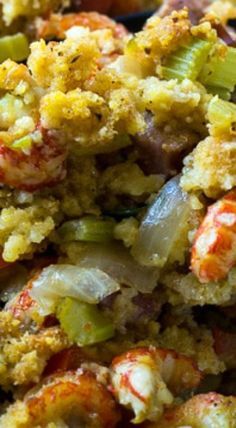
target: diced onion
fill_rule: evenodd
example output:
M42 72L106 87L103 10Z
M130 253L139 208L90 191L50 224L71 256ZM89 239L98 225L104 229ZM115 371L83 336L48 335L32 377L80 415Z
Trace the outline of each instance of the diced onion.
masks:
M120 287L116 281L115 281L105 273L98 269L93 268L89 269L71 265L62 265L52 265L44 269L38 278L33 283L30 295L39 305L41 314L44 315L55 313L56 308L61 298L67 297L71 297L90 304L97 304L106 297L118 291Z
M159 272L157 269L149 268L142 266L133 258L128 250L118 243L106 244L95 244L97 243L81 244L73 243L67 245L67 250L70 260L82 267L89 268L98 268L110 275L110 276L121 284L128 285L143 293L151 293L157 284L157 280L159 276Z
M175 177L166 183L151 206L149 208L141 224L137 238L132 250L132 254L138 262L146 266L157 266L162 267L167 261L173 247L177 242L180 237L183 226L188 221L190 213L190 206L187 195L182 192L179 183L179 177Z

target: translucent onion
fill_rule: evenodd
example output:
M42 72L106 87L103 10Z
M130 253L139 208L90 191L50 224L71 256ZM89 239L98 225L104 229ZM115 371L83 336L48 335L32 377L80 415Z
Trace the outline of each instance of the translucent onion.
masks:
M179 177L175 177L166 183L163 187L155 200L148 210L141 224L137 238L132 250L132 253L136 260L143 265L148 266L157 266L162 267L167 261L175 244L177 243L180 238L184 226L189 219L190 211L190 207L187 195L182 192L179 183Z
M106 297L118 291L120 285L105 273L98 269L93 268L89 269L79 267L67 264L69 265L52 265L44 269L38 278L33 283L32 289L30 293L31 297L36 300L40 307L40 311L42 315L48 315L54 313L61 298L68 297L74 298L86 303L97 304Z
M87 268L93 268L97 267L111 276L115 280L122 284L128 285L143 293L151 293L156 286L159 275L159 270L142 266L131 256L130 252L119 243L105 244L95 244L97 243L81 244L73 243L67 245L67 253L71 261L78 264L79 266Z

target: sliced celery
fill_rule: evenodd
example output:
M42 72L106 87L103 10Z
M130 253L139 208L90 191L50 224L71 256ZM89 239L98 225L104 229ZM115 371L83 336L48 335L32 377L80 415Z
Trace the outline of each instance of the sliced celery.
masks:
M96 217L88 216L77 220L73 220L65 222L57 231L60 241L64 242L77 241L100 242L107 242L113 239L113 234L115 223L115 221L111 219L104 219Z
M226 133L231 132L235 132L236 118L236 105L230 102L224 101L218 98L219 97L214 97L209 104L208 111L208 118L211 125L211 129L214 134Z
M168 57L165 64L162 68L162 72L163 76L166 80L173 79L183 80L183 79L187 78L191 80L196 80L204 65L206 61L212 46L210 42L197 38L193 38L189 44L182 47Z
M223 59L219 57L213 57L210 63L206 64L204 68L200 77L201 82L205 85L216 87L224 88L232 92L236 84L236 49L231 47L230 46L227 50L225 58Z
M226 101L229 101L231 97L231 93L228 89L220 87L214 86L206 86L207 92L213 94L213 95L217 95L222 99Z
M32 145L32 140L31 136L27 135L17 140L16 139L12 145L12 148L19 150L23 150L22 151L26 150L30 150L30 149Z
M68 336L71 341L81 346L92 345L92 344L104 341L114 336L114 328L111 322L95 305L87 304L71 298L66 298L61 301L57 311L57 316L62 328Z
M0 40L0 62L2 62L6 60L7 59L11 59L15 61L22 61L26 59L28 57L29 53L29 44L27 39L25 35L21 33L17 33L17 34L9 36L1 37Z

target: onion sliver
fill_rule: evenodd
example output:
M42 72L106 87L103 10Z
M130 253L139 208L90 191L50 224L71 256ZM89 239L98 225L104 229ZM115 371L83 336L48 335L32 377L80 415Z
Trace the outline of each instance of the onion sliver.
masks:
M183 225L189 220L190 212L190 204L187 196L181 189L179 183L179 177L175 177L166 183L162 188L156 199L149 208L141 224L137 238L132 249L132 254L139 263L146 266L155 266L162 267L167 261L170 255L173 246L177 243L183 229Z
M83 244L72 243L67 245L66 250L70 260L82 267L89 268L93 268L97 267L111 276L115 280L122 284L130 286L142 293L151 293L156 286L159 275L159 270L155 268L150 268L142 266L131 256L130 252L119 243L105 244L97 244L95 243Z
M103 300L106 297L116 292L120 289L119 284L107 274L98 269L94 268L87 269L72 265L60 264L44 268L39 276L33 283L30 293L31 297L39 304L41 314L46 315L54 313L61 298L68 297L74 298L87 303L96 304Z

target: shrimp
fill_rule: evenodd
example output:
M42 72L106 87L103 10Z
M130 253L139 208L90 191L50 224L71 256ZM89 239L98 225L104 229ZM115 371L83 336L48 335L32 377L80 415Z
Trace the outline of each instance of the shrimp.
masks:
M145 425L145 428L178 428L182 427L189 428L224 428L236 428L236 397L225 397L214 392L206 394L200 394L195 396L184 404L166 412L161 420L157 423Z
M25 417L23 425L16 422L15 428L39 427L44 427L51 423L64 423L69 426L85 426L88 428L112 428L116 426L120 418L120 415L115 402L111 394L104 385L100 383L92 372L80 370L61 373L46 379L40 386L35 388L28 392L23 402L19 402L9 408L8 412L0 420L0 427L7 426L8 418L15 410L15 415L20 403L24 408Z
M211 281L218 281L225 278L230 270L236 263L236 190L233 190L224 196L224 197L208 208L208 211L204 219L197 232L192 249L191 258L191 268L201 283L207 283Z
M56 131L48 130L43 127L40 120L39 107L39 94L34 81L30 74L29 70L24 64L17 64L10 60L6 60L0 67L0 88L1 92L0 103L0 182L13 187L28 191L34 191L46 185L54 184L65 177L65 167L64 163L67 153L64 143L60 140ZM20 94L18 93L21 86Z
M67 14L63 15L57 14L52 14L49 19L40 23L37 34L38 38L42 38L46 39L51 37L55 37L59 39L65 39L65 32L74 26L80 26L89 28L92 31L103 29L110 29L112 32L114 38L121 39L129 33L122 24L118 24L114 21L106 16L95 12L81 12L83 13Z
M38 276L40 272L38 272L32 277L18 294L11 300L5 305L5 310L9 311L13 314L14 318L18 320L26 326L28 326L32 321L32 316L38 312L37 308L37 304L30 295L30 291L32 287L33 282ZM40 320L42 324L42 321L40 316Z
M33 268L31 273L30 278L26 284L20 292L11 300L6 304L5 309L9 311L13 314L14 318L22 322L27 327L33 320L37 322L39 328L43 328L55 325L56 321L55 317L53 315L45 317L39 314L39 307L36 301L32 297L30 293L33 283L39 276L43 269L51 264L56 262L56 258L52 256L50 257L44 257L36 259L35 264Z
M135 414L134 423L140 423L147 419L153 421L158 420L162 413L165 406L171 404L174 398L173 394L177 394L184 390L196 387L199 383L201 379L201 374L191 359L178 354L173 351L151 347L149 348L139 348L131 350L113 360L111 378L114 394L117 398L120 404L132 409Z
M40 131L42 136L42 142L38 143L34 143L27 153L22 150L17 150L7 146L0 140L0 181L12 187L31 192L47 185L52 185L57 183L63 179L66 174L65 165L65 161L67 153L65 148L61 146L61 145L53 133L40 127Z

